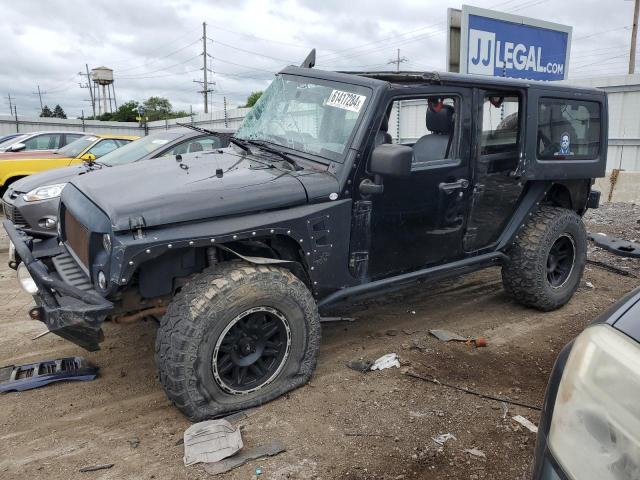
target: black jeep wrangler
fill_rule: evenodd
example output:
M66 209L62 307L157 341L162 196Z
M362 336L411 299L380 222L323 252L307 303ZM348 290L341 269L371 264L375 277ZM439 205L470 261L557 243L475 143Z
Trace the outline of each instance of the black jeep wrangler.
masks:
M586 261L587 239L581 217L588 207L597 207L600 195L591 189L594 177L604 176L607 147L607 98L602 91L544 83L437 73L339 73L292 66L281 71L245 119L230 148L157 160L151 172L143 162L72 179L61 194L59 238L40 238L5 221L4 225L14 245L20 282L37 300L29 316L45 323L51 331L89 350L99 349L104 319L131 321L146 317L160 317L155 347L160 380L170 398L190 419L199 420L262 404L308 381L315 367L320 339L319 309L366 294L385 291L418 280L434 281L500 264L505 290L524 305L548 311L564 305L577 289Z

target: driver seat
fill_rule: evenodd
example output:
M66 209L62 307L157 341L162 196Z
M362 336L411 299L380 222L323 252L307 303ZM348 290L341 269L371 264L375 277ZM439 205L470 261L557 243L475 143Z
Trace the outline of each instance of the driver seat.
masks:
M421 162L445 159L448 157L453 132L454 122L454 107L450 105L442 105L438 112L428 106L425 121L426 127L431 133L423 136L418 139L414 145L414 157L416 162Z

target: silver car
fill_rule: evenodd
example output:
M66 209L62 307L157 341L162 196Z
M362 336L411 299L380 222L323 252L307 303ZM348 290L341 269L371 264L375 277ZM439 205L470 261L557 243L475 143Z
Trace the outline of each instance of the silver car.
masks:
M230 137L234 134L234 129L218 129L214 132L196 131L186 128L180 128L152 134L130 143L101 157L96 161L49 170L25 177L12 183L2 198L2 206L6 217L17 225L27 227L31 232L44 236L56 236L59 197L64 187L69 180L77 175L83 175L101 169L169 155L175 155L221 148L228 146Z
M33 132L16 135L6 139L0 143L0 153L9 152L29 151L38 150L54 150L62 147L88 134L84 132L66 131L41 131L37 132Z

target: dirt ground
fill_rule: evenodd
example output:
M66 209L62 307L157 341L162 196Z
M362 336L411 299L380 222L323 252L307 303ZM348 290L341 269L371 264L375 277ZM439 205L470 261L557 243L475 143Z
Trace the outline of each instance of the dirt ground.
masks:
M286 453L250 463L218 478L251 479L259 465L264 479L527 479L536 436L510 419L518 413L538 424L538 410L510 405L505 415L504 404L410 377L407 372L434 377L442 382L540 407L548 376L559 350L613 302L640 283L640 260L625 260L591 247L589 257L626 270L630 275L615 273L589 263L581 286L570 304L555 312L542 313L519 306L504 294L498 269L490 269L441 285L418 285L402 292L369 300L332 312L356 318L356 322L325 323L318 368L310 384L252 412L241 424L245 446L252 447L278 438L287 446ZM154 322L142 322L131 325L105 324L106 340L101 351L91 354L53 335L31 340L45 328L25 316L33 300L19 289L13 273L0 261L0 366L64 356L82 355L102 368L99 379L92 382L62 383L26 392L0 395L0 479L186 479L209 478L202 466L183 467L181 437L190 423L168 402L157 379L153 360ZM589 230L640 239L640 207L616 204L587 215ZM360 358L374 359L389 352L398 352L403 367L363 374L345 367L348 361ZM483 336L489 340L486 349L458 343L442 343L427 333L432 328L445 328L466 336ZM80 474L80 467L113 463L112 469ZM447 432L456 436L439 448L432 438ZM475 457L464 451L475 447L483 452L487 458Z

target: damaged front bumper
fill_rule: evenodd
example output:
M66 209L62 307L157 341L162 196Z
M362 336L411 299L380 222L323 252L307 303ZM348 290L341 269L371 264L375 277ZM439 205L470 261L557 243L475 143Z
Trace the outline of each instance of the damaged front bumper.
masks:
M15 250L16 264L22 261L39 290L33 295L37 305L30 312L30 318L43 321L50 331L90 351L100 350L99 344L104 338L101 326L106 317L113 311L113 304L92 291L85 291L63 281L55 270L50 271L43 259L57 254L48 242L37 242L15 227L11 221L5 220L3 225Z

